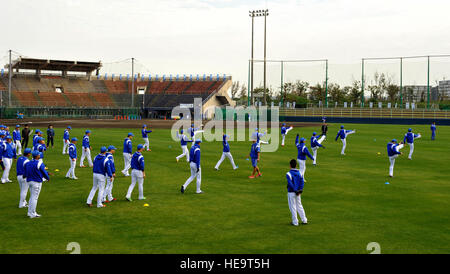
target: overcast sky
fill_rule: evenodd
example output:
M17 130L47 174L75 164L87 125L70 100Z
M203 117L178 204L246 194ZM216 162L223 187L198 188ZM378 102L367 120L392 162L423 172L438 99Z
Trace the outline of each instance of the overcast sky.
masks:
M125 73L127 63L109 63L133 57L137 58L139 70L144 73L160 74L207 73L232 75L234 79L246 82L250 55L251 21L248 15L250 9L270 9L267 25L267 55L269 59L329 59L330 63L345 64L358 64L363 57L423 55L434 54L450 54L450 0L308 0L247 1L229 0L173 0L167 1L145 0L126 1L110 0L41 0L37 1L13 0L0 0L0 18L2 25L0 40L0 59L5 64L7 51L11 49L28 57L93 61L102 60L105 72ZM255 18L255 58L263 58L263 18ZM271 65L271 81L276 82L279 77L278 66ZM335 70L337 80L337 70L344 70L345 66L330 67ZM257 82L262 78L258 70Z

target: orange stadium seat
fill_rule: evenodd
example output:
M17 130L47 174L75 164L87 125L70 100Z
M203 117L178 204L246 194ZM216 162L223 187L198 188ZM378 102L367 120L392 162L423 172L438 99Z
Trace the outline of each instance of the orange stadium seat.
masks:
M59 106L67 106L69 105L61 93L51 92L39 92L37 94L40 100L44 106L48 106L52 107Z

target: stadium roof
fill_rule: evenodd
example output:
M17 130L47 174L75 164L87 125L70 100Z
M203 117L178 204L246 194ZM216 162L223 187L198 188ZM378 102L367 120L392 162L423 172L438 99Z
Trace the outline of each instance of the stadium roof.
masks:
M40 70L61 71L84 72L89 73L93 72L101 67L101 62L93 62L75 61L55 60L51 60L28 58L20 58L12 62L12 69L23 69ZM4 66L7 67L8 65Z

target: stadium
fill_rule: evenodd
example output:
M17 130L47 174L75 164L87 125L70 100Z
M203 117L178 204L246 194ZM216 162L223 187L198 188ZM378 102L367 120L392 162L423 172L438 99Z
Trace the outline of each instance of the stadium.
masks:
M49 51L40 52L28 47L31 57L8 48L2 61L0 79L0 123L2 178L0 186L0 254L239 254L243 255L288 254L448 254L450 250L450 194L448 153L450 149L450 109L449 97L450 57L446 52L397 55L388 53L385 58L356 56L357 61L349 65L331 59L266 58L264 38L264 60L253 57L253 43L250 60L247 51L241 59L232 73L228 73L227 56L222 53L211 56L204 52L194 57L210 61L214 66L204 65L203 60L182 64L185 56L170 52L159 65L165 73L159 73L155 64L150 70L132 57L123 61L92 61L120 58L120 54L72 54L71 49L52 56ZM44 163L49 178L40 182L36 212L29 212L32 189L28 192L26 209L22 205L19 160L25 153L24 138L29 139L29 161ZM112 191L114 199L97 202L97 195L93 200L89 193L96 185L96 160L107 151L112 153L115 168ZM300 214L296 224L289 194L296 192L308 221ZM290 192L291 171L299 169L303 189ZM251 20L268 16L268 9L250 11ZM181 64L197 72L203 64L207 73L179 73ZM134 176L140 159L145 159L144 177ZM24 168L22 179L33 174L26 169L31 165L20 162ZM104 185L97 188L106 190L108 174L104 163ZM65 147L76 146L74 159ZM94 164L80 158L89 152ZM31 144L40 129L37 144ZM132 143L130 153L126 152L128 142ZM45 148L39 149L40 136ZM173 66L168 71L165 62ZM273 51L273 56L284 56Z

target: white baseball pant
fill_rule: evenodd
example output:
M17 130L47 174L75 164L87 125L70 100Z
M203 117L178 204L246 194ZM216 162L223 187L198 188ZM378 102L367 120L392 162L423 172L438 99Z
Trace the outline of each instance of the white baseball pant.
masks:
M134 188L136 184L136 181L138 184L139 194L139 198L140 200L144 198L143 191L143 185L144 181L143 172L140 170L132 169L131 176L131 183L128 189L128 191L126 197L126 198L131 199L131 195Z
M12 160L11 158L7 158L3 157L2 160L4 164L5 170L4 169L2 177L1 179L2 183L5 183L10 181L9 179L9 175L11 168L12 164Z
M20 140L16 140L15 143L17 155L21 155L22 153L22 147L21 142Z
M307 220L304 209L301 202L301 195L296 196L295 192L288 192L287 196L288 198L288 202L289 208L291 212L292 218L292 222L294 225L298 225L298 221L297 214L299 215L301 220L303 223L307 223Z
M69 140L63 140L63 149L62 154L64 154L68 153L69 145L70 144Z
M408 157L408 159L411 159L412 157L412 155L414 151L414 143L408 143L409 147L410 147L410 151Z
M393 176L395 161L395 160L398 156L398 154L393 155L395 156L389 156L390 165L389 170L389 176Z
M299 169L300 173L304 179L304 175L306 170L306 160L303 160L297 159L299 165Z
M183 157L186 156L187 163L188 161L189 163L189 152L187 146L188 145L183 145L185 146L181 146L182 151L182 155L181 153L180 155L176 157L177 159L178 160Z
M107 197L109 202L110 201L114 199L112 195L112 191L114 179L113 177L108 177L107 175L106 182L107 182L103 196L103 201L106 201Z
M84 159L86 158L90 167L94 166L91 158L91 153L90 148L84 148L83 146L82 150L82 153L80 161L80 167L84 165Z
M27 203L26 199L29 187L29 185L23 177L22 175L18 175L17 178L19 185L20 189L19 208L22 208L26 206L27 204Z
M199 168L199 172L197 172L197 167L195 163L193 162L190 163L191 175L187 180L183 186L184 189L186 189L189 184L196 178L197 178L197 187L196 192L199 193L201 192L201 188L200 190L201 184L201 167Z
M87 204L91 204L94 197L98 189L97 203L97 208L103 207L102 201L103 197L103 192L104 194L106 176L101 174L95 173L93 175L93 186L91 190L87 200Z
M143 138L144 142L144 150L146 148L148 151L149 147L149 139L147 138Z
M234 170L235 169L237 168L235 164L232 156L230 152L223 152L222 156L221 157L217 163L215 167L215 169L218 169L222 162L224 161L225 157L227 157L230 161Z
M42 183L40 182L31 181L29 182L28 182L30 190L30 195L28 209L28 214L26 214L30 217L32 217L36 216L36 209L40 192L41 191Z
M123 174L127 176L129 176L129 170L131 167L131 157L133 156L129 153L123 153L124 161L124 169L122 171Z
M70 167L65 177L68 177L73 179L76 178L75 173L76 162L76 158L73 159L69 158L70 162Z

